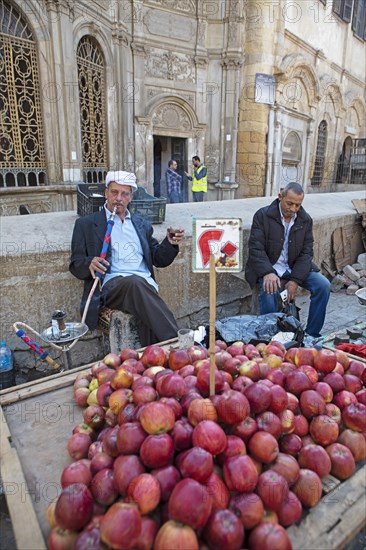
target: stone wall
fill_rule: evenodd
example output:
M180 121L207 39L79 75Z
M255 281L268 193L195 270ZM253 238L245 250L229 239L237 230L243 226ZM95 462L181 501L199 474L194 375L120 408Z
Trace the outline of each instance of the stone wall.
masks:
M74 278L68 271L71 235L76 216L75 212L68 211L26 216L7 216L1 219L1 287L0 340L6 340L14 351L16 368L20 380L39 376L50 369L15 335L12 325L17 321L24 322L40 333L50 326L53 311L60 308L67 311L69 322L80 320L79 303L83 283ZM244 236L243 256L245 262L248 236L253 214L260 207L269 203L268 197L248 199L191 204L167 205L166 222L154 227L156 237L160 240L164 237L167 226L172 225L185 228L186 237L178 257L169 268L155 270L161 294L173 311L180 327L187 326L195 327L201 324L209 324L209 281L208 274L193 273L191 267L192 259L192 217L239 217L243 218ZM336 228L357 222L357 214L350 200L364 196L362 192L307 195L303 204L313 217L315 242L314 257L319 266L324 261L332 264L331 235ZM251 290L241 277L228 274L217 274L217 318L249 311ZM73 367L95 360L103 355L102 337L96 331L86 335L70 352ZM52 358L62 361L61 352L50 350ZM42 340L34 338L43 348L48 349Z

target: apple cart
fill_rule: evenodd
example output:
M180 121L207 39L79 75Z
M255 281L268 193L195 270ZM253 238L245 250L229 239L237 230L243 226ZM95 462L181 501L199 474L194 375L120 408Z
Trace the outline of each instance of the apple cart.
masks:
M45 549L47 537L50 529L45 514L48 505L60 492L60 476L63 469L71 460L67 453L66 444L74 426L82 421L82 411L73 401L73 383L77 373L89 369L92 365L86 365L72 371L55 375L0 392L1 436L0 458L2 466L1 474L18 549ZM323 479L323 496L321 501L313 508L305 512L299 525L293 525L288 530L294 549L342 549L366 525L366 461L358 464L357 470L352 477L342 483L330 475Z

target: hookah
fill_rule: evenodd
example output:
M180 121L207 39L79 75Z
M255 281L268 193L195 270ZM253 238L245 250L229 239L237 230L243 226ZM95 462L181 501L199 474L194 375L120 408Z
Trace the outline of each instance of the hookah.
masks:
M84 309L81 322L64 322L67 315L65 311L61 310L56 310L52 315L51 326L44 330L41 334L25 323L19 322L14 322L13 327L17 336L21 338L41 359L45 361L57 371L60 372L71 369L71 358L70 351L75 346L79 339L87 333L89 329L85 321L92 297L99 282L101 283L103 275L97 272L93 285L89 293ZM64 367L63 367L50 357L49 352L44 350L34 341L27 335L26 331L33 333L36 337L40 338L52 347L52 348L62 352ZM104 238L100 257L106 259L108 248L110 243L112 230L114 225L114 220L117 210L116 205L107 223L107 229Z

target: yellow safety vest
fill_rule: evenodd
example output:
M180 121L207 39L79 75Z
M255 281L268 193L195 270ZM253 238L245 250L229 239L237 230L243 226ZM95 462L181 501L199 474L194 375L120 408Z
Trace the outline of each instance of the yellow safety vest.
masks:
M207 171L206 173L206 177L205 175L202 179L196 180L195 176L193 171L192 180L192 191L195 192L199 192L204 191L202 192L207 192ZM199 174L204 167L203 165L202 165L197 168L196 173Z

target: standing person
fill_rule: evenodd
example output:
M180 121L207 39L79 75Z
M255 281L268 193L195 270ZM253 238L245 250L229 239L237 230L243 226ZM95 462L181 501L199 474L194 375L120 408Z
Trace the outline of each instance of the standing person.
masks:
M168 168L166 172L166 182L167 192L169 199L170 203L177 203L181 202L181 190L182 176L176 172L177 168L177 162L174 160L170 160L168 164Z
M312 219L302 206L304 195L303 188L297 183L289 183L276 199L269 206L259 209L254 216L249 239L249 255L245 270L245 278L251 286L259 284L259 296L260 314L278 312L280 300L281 281L288 292L288 301L294 301L299 285L311 292L310 305L306 329L308 336L319 337L325 320L326 308L330 293L330 282L319 272L319 268L313 263L313 223Z
M192 176L190 176L186 171L185 174L187 176L188 180L192 181L192 188L193 198L194 202L202 202L204 199L204 195L207 191L207 168L201 162L200 157L196 156L192 156L192 161L194 168Z
M81 218L76 221L73 233L71 247L70 271L76 277L84 281L84 291L81 303L82 312L97 272L104 276L102 288L97 287L90 305L86 319L86 323L91 331L97 327L99 308L103 306L113 309L117 309L133 315L137 318L140 341L142 346L177 337L177 325L173 314L158 293L158 286L155 280L153 266L166 267L172 263L179 251L178 246L184 235L184 230L177 230L172 238L168 233L160 245L153 235L152 224L137 214L131 214L127 208L133 197L133 191L137 188L135 175L127 171L107 172L105 194L106 202L102 210ZM111 235L111 239L106 259L101 258L100 254L109 219L115 206L117 210Z

